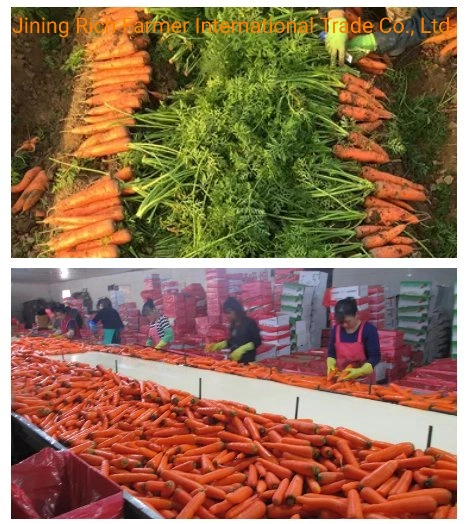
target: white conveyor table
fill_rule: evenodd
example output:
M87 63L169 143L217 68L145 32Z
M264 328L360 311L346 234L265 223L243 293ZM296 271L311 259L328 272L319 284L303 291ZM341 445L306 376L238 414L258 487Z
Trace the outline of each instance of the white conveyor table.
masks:
M202 398L235 401L254 407L258 412L267 412L280 414L294 419L297 397L299 397L298 418L310 418L318 423L346 427L361 433L372 439L395 443L406 441L413 442L417 448L425 449L427 441L429 425L433 427L431 445L453 453L457 453L457 416L427 411L386 403L281 384L273 381L254 379L184 366L167 364L158 362L100 352L89 352L63 356L67 361L87 363L94 366L100 364L108 368L118 369L118 373L138 380L152 380L167 387L179 389L198 396L200 377L202 386ZM62 356L54 356L56 360Z

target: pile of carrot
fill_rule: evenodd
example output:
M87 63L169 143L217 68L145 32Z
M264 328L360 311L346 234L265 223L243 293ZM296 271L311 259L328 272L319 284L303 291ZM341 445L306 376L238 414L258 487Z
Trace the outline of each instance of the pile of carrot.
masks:
M362 239L363 247L375 258L400 258L413 254L413 239L403 234L408 224L416 224L420 222L413 206L413 202L426 202L427 198L424 186L412 182L404 178L366 165L362 167L361 176L374 184L374 192L364 200L366 225L356 227L356 237ZM386 110L381 101L387 98L384 92L369 82L346 72L341 79L346 87L339 92L340 105L338 111L338 116L353 119L356 123L356 130L348 133L348 145L335 145L333 149L336 156L343 160L355 161L364 164L385 164L391 161L386 151L372 139L365 136L378 130L386 120L394 116Z
M129 180L132 176L131 168L123 168L112 176L105 175L84 189L68 197L58 201L50 213L44 221L54 231L61 231L49 240L47 245L57 258L117 258L119 254L119 246L131 242L131 233L126 229L117 229L116 222L124 221L124 209L120 199L121 191L119 180Z
M453 56L457 56L457 20L455 16L449 20L449 25L448 30L435 35L428 38L422 42L422 45L436 45L440 46L438 53L439 61L444 64Z
M24 350L15 350L12 356L13 410L64 444L90 465L166 518L233 518L237 519L284 518L457 518L457 456L433 447L422 450L407 442L393 444L371 439L350 429L319 424L310 419L288 419L284 416L267 413L258 414L252 407L234 402L199 399L186 392L167 388L150 381L135 381L99 366L53 361Z
M24 175L22 179L18 184L11 186L11 194L20 194L12 208L12 213L16 214L30 211L39 201L47 189L49 181L46 172L39 166L35 166L27 171Z
M335 382L335 377L315 376L287 372L265 366L260 363L252 363L247 366L228 360L218 360L209 355L205 356L187 356L165 352L139 346L106 346L88 345L81 342L64 340L44 339L31 337L22 339L13 345L13 349L21 348L29 350L41 355L56 355L89 351L99 351L166 363L174 365L185 365L215 372L232 374L248 378L268 380L292 386L349 395L370 400L389 402L412 408L442 412L448 414L457 414L457 393L442 391L426 394L415 393L409 388L394 384L382 385L369 385L354 381L343 381Z
M150 57L146 49L149 42L147 37L134 35L131 26L147 16L137 8L107 8L99 13L99 21L103 23L114 23L115 31L104 32L87 46L87 77L91 83L92 94L84 101L89 108L83 119L85 124L70 130L74 134L83 135L87 137L74 154L77 158L97 158L127 151L130 140L128 128L136 124L131 114L142 105L148 98L147 86L150 82L151 74Z

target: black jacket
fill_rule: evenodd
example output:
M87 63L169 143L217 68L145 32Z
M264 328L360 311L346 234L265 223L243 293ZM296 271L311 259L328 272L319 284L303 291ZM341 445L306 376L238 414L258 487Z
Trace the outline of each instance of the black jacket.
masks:
M259 329L256 321L246 316L239 324L231 324L230 329L230 335L228 341L228 346L231 350L231 352L240 347L252 341L255 347L254 350L249 351L244 354L240 362L244 364L255 361L256 351L255 351L261 344L261 338Z
M119 330L124 328L122 321L118 312L114 308L108 307L99 311L95 316L93 320L96 324L101 321L104 329L112 329Z

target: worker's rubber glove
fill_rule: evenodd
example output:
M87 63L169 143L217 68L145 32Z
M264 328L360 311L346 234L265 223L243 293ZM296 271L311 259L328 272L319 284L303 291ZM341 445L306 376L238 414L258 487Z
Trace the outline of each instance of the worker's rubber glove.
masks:
M369 33L371 34L360 35L350 40L347 47L347 51L352 55L355 60L358 60L377 49L377 43L374 33Z
M373 370L373 366L369 363L365 363L364 365L359 368L352 368L347 371L347 375L345 376L343 380L355 380L362 377L372 374Z
M241 346L229 354L229 359L235 361L240 361L244 354L249 351L255 349L255 345L251 342Z
M331 372L336 370L336 359L332 357L328 357L326 361L327 365L327 374L330 374Z
M226 349L228 345L227 346L227 341L221 341L221 342L209 344L206 349L208 352L212 352L219 351L223 349Z
M165 342L162 338L157 345L156 344L155 349L160 350L158 349L163 349L166 345L167 347L167 342Z
M331 56L331 65L335 66L338 58L338 65L343 67L345 60L346 46L348 39L348 35L346 31L347 23L346 19L342 10L337 10L328 12L327 28L326 29L327 33L325 43L327 50Z
M149 347L153 346L153 341L151 337L148 337L146 341L146 344L145 345Z

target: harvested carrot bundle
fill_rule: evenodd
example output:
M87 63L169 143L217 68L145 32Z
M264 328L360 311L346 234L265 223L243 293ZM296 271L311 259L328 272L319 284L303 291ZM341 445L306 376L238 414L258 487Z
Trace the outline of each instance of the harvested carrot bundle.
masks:
M49 181L46 172L39 167L35 167L27 171L21 182L15 186L12 186L12 193L22 192L22 193L12 208L12 213L15 214L22 212L26 212L32 209L41 198L47 189Z

